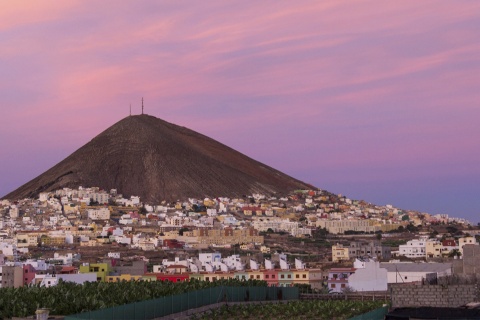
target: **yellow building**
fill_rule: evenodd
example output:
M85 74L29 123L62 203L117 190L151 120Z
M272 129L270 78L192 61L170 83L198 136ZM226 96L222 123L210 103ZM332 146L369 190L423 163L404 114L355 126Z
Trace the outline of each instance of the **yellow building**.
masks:
M260 280L264 280L264 272L260 270L250 270L252 271L248 271L248 273L249 279Z
M264 244L264 237L258 235L258 231L252 228L240 229L224 228L226 229L220 230L211 229L207 230L197 229L193 232L194 237L191 242L196 242L201 244L214 245L212 244L221 245L249 243Z
M105 278L105 282L113 282L130 281L137 281L142 280L142 276L133 276L129 274L122 274L118 276L106 276Z
M468 237L463 237L458 239L459 245L459 250L463 257L463 246L467 244L471 244L478 245L478 244L475 237L471 237L472 236Z
M336 262L348 260L350 259L349 254L349 248L347 247L345 247L341 244L337 244L332 246L332 262Z
M374 225L374 221L369 219L361 220L330 220L320 219L316 221L316 227L326 228L329 233L334 234L342 234L348 231L366 232L367 233L378 231L380 230L380 227Z
M435 258L442 257L443 246L441 242L433 240L427 240L426 245L425 251L427 259L428 258Z
M113 271L111 265L106 263L94 263L92 264L85 264L80 266L79 269L79 273L89 273L93 272L97 273L97 281L105 282L106 281L106 277Z
M305 269L294 269L293 271L292 269L293 277L293 283L296 284L309 284L309 271Z
M42 246L55 246L64 245L65 243L65 236L58 235L54 236L52 236L42 235L40 238L40 242Z
M38 238L37 234L22 233L18 233L16 236L17 242L17 247L34 247L38 246Z

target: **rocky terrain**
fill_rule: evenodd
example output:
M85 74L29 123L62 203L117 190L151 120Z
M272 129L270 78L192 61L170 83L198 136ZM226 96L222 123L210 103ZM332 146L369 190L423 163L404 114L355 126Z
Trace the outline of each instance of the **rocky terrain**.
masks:
M79 186L97 186L106 190L114 188L124 195L136 195L141 197L142 201L158 203L163 200L173 200L190 197L221 196L235 197L253 193L274 194L282 194L297 189L312 189L313 187L268 166L252 159L212 139L189 129L175 125L149 115L137 115L125 118L113 125L62 161L47 171L4 197L8 199L34 198L41 192L51 191L67 187L75 188Z

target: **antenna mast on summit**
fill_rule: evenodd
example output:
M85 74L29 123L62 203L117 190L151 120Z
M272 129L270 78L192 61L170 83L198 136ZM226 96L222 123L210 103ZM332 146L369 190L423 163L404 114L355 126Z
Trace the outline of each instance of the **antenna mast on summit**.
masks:
M131 102L130 104L130 117L131 115Z
M142 116L144 114L144 110L143 97L142 98Z

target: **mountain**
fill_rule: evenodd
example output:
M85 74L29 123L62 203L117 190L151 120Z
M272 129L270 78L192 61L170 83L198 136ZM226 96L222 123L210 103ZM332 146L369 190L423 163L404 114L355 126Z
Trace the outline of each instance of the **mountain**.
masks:
M125 196L138 195L145 202L158 202L164 200L184 199L188 197L222 196L235 197L253 193L274 194L284 194L295 189L315 188L248 157L210 138L189 129L175 125L149 115L137 115L125 118L113 125L62 161L47 171L4 197L8 199L34 198L41 192L51 191L66 187L75 188L79 186L90 187L96 186L108 191L114 187Z

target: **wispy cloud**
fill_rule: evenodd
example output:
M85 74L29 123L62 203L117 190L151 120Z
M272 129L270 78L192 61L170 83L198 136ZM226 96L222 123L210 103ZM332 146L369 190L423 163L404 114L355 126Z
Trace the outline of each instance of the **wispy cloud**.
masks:
M39 166L48 167L61 158L128 113L129 103L138 113L141 96L145 97L148 113L202 132L267 163L321 186L326 181L360 181L374 175L377 183L399 178L405 179L470 173L480 176L480 169L473 164L480 160L478 136L480 68L480 3L468 1L445 2L431 1L380 2L376 1L340 2L336 1L264 2L252 4L241 1L161 2L152 0L143 2L93 1L43 2L7 1L0 2L0 107L3 113L0 119L0 150L13 150L25 157L29 152L55 154L55 159L45 156ZM0 177L19 170L15 161L2 152ZM21 182L9 177L9 184L1 186L0 193L6 193Z

